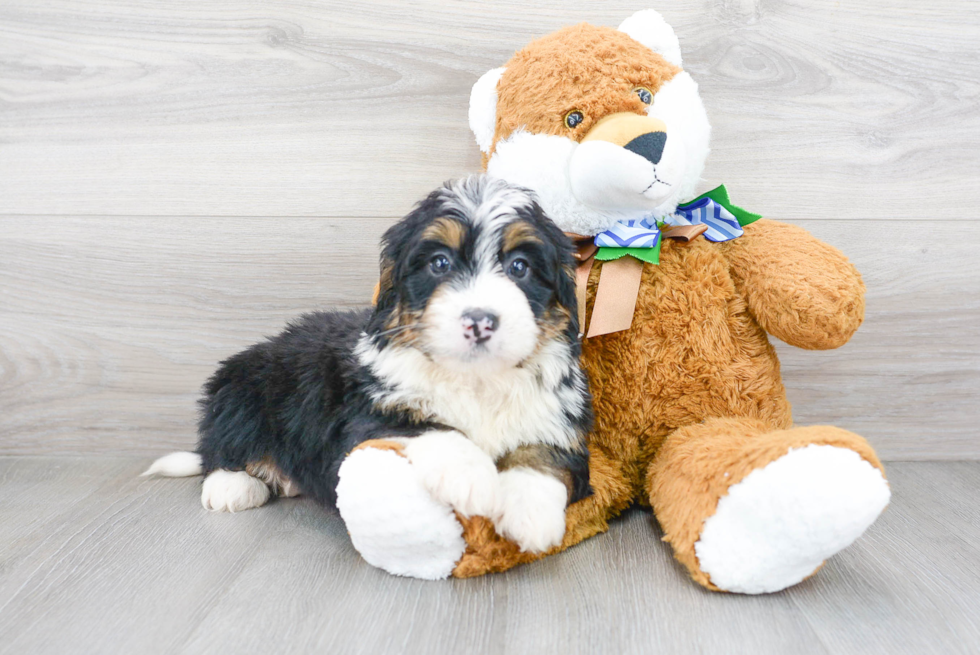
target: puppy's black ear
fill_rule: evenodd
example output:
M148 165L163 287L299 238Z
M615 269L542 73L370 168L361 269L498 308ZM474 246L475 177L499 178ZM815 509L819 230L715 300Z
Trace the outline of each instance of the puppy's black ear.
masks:
M567 257L561 257L557 272L556 289L557 301L568 313L570 317L569 325L566 331L569 338L572 342L576 342L580 332L575 273L576 269L576 262L571 255L573 246L569 238L562 234L562 238L568 243Z
M573 255L575 247L571 239L560 230L536 202L531 207L536 221L555 250L553 259L554 271L554 287L556 291L556 301L571 317L566 331L571 343L577 342L579 331L576 286L575 274L577 262Z
M379 280L375 303L375 312L368 326L369 331L379 331L399 303L399 280L406 274L405 270L407 255L413 244L417 242L419 233L438 208L440 201L440 193L437 189L417 204L411 212L386 230L381 239L381 251L379 269Z
M374 302L375 307L390 304L394 295L394 285L393 281L394 271L394 263L382 254L380 261L380 269L378 285L375 293Z
M396 285L398 272L397 263L402 256L402 251L406 236L406 221L403 219L388 229L381 238L381 252L379 260L379 280L374 299L375 310L368 326L368 332L376 332L381 330L398 303L398 296Z

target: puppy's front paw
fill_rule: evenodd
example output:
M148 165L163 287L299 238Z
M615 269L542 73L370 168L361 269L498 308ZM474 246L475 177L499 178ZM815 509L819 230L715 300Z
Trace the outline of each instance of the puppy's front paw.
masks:
M453 431L431 431L417 437L403 440L405 447L403 451L416 470L424 487L435 499L449 505L465 517L477 515L490 516L496 504L499 481L495 464L487 454L460 433Z
M493 519L497 532L520 546L521 551L539 553L549 550L562 542L565 532L565 509L568 496L566 486L554 477L528 468L520 467L500 472L500 491Z

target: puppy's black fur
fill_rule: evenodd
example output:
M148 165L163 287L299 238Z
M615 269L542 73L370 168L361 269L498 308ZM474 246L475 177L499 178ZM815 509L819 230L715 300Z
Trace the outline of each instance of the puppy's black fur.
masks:
M374 310L350 312L318 312L305 315L278 335L226 359L204 386L197 452L201 455L205 475L217 469L242 470L254 462L270 461L304 493L329 506L335 505L339 466L352 449L366 440L389 437L413 437L431 429L452 428L408 408L380 407L377 401L388 385L359 362L355 349L361 339L369 339L377 348L412 347L411 330L397 324L398 315L418 315L439 286L450 281L453 276L434 277L429 266L433 253L445 252L453 263L452 275L464 275L474 264L474 244L480 228L471 224L457 249L424 237L425 230L437 217L472 223L473 219L452 197L449 185L433 193L383 236L381 288ZM515 209L519 220L529 225L536 237L514 249L530 262L533 275L515 282L522 289L537 319L557 325L551 338L566 340L575 356L563 384L573 388L582 378L577 366L580 351L570 242L544 214L536 202ZM570 498L572 502L590 494L585 436L591 427L591 400L586 390L583 409L567 410L562 419L576 436L568 448L549 447L547 467L560 467L571 479ZM513 252L499 254L502 259L513 259Z

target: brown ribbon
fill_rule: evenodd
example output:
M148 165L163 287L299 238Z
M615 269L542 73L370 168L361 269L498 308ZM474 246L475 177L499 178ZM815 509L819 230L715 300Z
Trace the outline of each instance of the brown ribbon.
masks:
M598 249L594 242L594 237L571 233L566 233L577 248L573 255L578 262L576 270L576 291L580 332L588 338L626 330L631 327L642 276L644 262L630 256L604 262L600 272L600 276L593 306L592 319L586 332L586 308L588 279L595 260L595 254ZM662 232L662 236L680 242L691 242L708 230L706 225L687 225L673 227Z

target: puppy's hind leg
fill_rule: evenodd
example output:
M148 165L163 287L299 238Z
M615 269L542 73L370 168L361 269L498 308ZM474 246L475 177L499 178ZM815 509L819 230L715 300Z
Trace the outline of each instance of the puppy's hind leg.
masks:
M216 469L204 479L201 500L202 504L207 510L235 512L262 506L269 500L271 493L266 483L244 471L231 471L223 469Z

